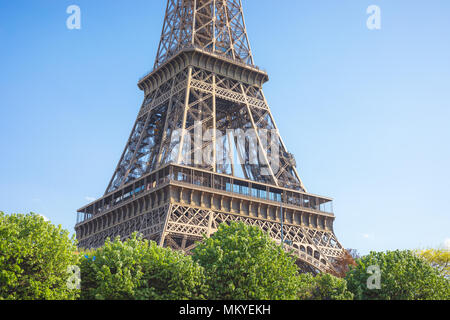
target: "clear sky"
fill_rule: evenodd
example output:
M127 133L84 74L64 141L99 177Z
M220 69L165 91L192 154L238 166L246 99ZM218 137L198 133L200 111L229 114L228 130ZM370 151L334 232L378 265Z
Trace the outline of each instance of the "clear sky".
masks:
M310 192L333 197L336 217L335 232L344 246L365 253L371 250L410 249L440 245L450 238L450 4L449 0L313 0L243 0L247 26L256 63L268 71L270 78L264 89L273 114L290 152L295 154L302 179ZM143 99L143 94L136 86L138 79L152 69L161 31L166 0L103 0L53 1L0 0L0 209L8 213L35 211L73 232L77 209L103 194L120 157ZM67 30L67 7L73 3L81 7L81 30ZM367 7L374 4L381 8L381 30L367 30Z

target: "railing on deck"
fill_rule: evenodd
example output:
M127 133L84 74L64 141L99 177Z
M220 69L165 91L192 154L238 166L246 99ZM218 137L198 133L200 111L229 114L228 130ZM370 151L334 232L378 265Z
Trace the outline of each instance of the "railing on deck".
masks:
M126 203L134 200L136 196L151 192L156 189L170 183L171 181L184 183L241 195L253 198L286 204L329 214L333 214L333 205L331 199L305 193L295 190L287 189L259 183L226 175L214 173L209 171L175 165L171 164L163 168L129 184L123 188L104 197L79 210L77 214L77 224L84 222L102 213L113 209Z
M211 49L201 47L201 46L191 44L181 48L175 51L170 57L170 58L161 63L155 68L148 72L139 79L139 83L143 80L158 68L165 63L178 54L183 51L196 50L206 53L210 54L215 55L219 58L234 64L247 68L249 67L265 73L267 73L267 71L261 68L256 65L243 62Z

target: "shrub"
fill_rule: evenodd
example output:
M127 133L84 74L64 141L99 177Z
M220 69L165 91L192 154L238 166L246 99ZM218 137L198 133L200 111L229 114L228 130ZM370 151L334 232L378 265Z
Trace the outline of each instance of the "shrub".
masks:
M259 228L246 225L242 223L233 223L229 225L222 224L216 233L210 238L206 239L194 249L193 259L205 268L208 285L208 298L213 300L220 299L247 300L274 299L297 299L297 280L298 270L295 264L295 260L286 253Z
M416 251L416 254L420 257L424 259L433 267L443 276L448 279L450 279L450 250L447 248L440 249L428 249Z
M315 277L310 274L303 274L299 276L299 285L298 298L302 300L353 300L353 294L347 288L347 283L345 279L342 279L329 274L320 274Z
M68 267L78 265L78 258L73 238L69 238L69 233L60 226L57 227L45 221L43 217L33 213L26 215L20 214L6 215L0 211L0 299L17 300L68 300L77 299L80 290L70 288L67 283L71 275L68 271Z
M82 276L82 299L132 300L201 299L205 290L203 268L193 262L191 258L171 249L158 247L156 243L143 240L135 233L131 238L123 242L118 237L112 242L108 239L103 247L87 253L81 264Z
M450 281L446 279L424 259L417 257L412 251L392 251L390 252L372 252L368 255L360 259L357 259L357 267L351 267L346 277L349 289L355 294L355 299L362 300L419 300L450 299ZM381 273L381 289L369 289L367 283L368 277L372 276L368 272L369 266L379 266Z

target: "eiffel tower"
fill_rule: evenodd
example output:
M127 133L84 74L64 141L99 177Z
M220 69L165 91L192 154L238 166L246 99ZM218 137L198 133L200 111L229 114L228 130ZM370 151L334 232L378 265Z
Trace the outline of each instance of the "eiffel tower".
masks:
M298 265L306 272L333 272L336 261L345 253L333 231L334 216L332 206L332 199L308 193L297 172L294 156L288 152L275 123L262 89L263 84L268 81L268 74L255 65L247 34L241 0L168 0L162 33L153 70L137 83L145 97L124 151L103 197L78 210L76 233L80 248L94 248L103 245L106 239L120 236L124 240L136 231L164 246L189 253L203 237L214 233L221 223L240 222L259 227L265 231L278 243L296 255Z

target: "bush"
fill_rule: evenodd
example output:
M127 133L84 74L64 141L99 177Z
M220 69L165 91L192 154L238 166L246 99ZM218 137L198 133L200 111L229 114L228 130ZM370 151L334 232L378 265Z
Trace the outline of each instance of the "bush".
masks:
M450 281L446 279L424 259L417 257L412 251L393 251L391 252L372 252L368 255L360 259L357 259L357 267L351 267L346 277L349 289L355 294L355 299L362 300L423 300L450 299ZM367 271L370 266L379 266L381 273L381 289L369 289L367 285L367 279L371 276Z
M448 279L450 279L450 250L447 248L440 249L428 249L416 251L416 254L420 257L424 259L433 267L443 276Z
M353 300L353 294L347 288L347 283L345 279L338 278L332 275L328 274L320 274L314 277L310 274L303 274L299 276L299 285L298 298L302 300Z
M67 283L71 275L68 271L69 266L78 265L78 260L74 240L69 238L69 233L61 228L61 226L56 227L49 222L44 221L43 217L33 213L26 215L21 214L7 215L0 211L0 299L17 300L72 300L78 298L79 290L71 290Z
M290 299L297 299L297 282L298 270L295 264L295 260L291 257L272 241L267 234L257 227L248 226L242 223L233 223L228 226L224 224L220 226L218 231L210 238L206 239L194 249L193 256L194 260L204 267L209 287L208 292L208 298L212 300L222 299L227 300L231 299L235 300Z
M151 242L149 251L143 264L144 274L142 279L143 283L138 292L138 299L175 300L183 300L188 299L193 300L204 299L206 291L205 276L203 268L193 261L191 257L183 255L183 253L169 249L159 248L155 242Z
M430 250L419 252L404 251L382 252L373 252L364 257L356 259L356 265L351 266L344 280L326 273L314 277L310 274L299 275L295 260L259 228L240 223L225 224L211 237L200 242L191 257L171 249L158 247L156 243L144 240L135 233L131 238L123 242L118 237L113 241L107 240L103 247L78 254L74 240L69 238L68 232L47 222L40 216L32 213L27 215L6 215L0 211L0 299L41 300L59 299L64 301L80 297L80 290L70 288L72 276L68 271L69 267L79 265L81 269L81 299L181 300L185 299L264 300L349 300L354 298L360 300L399 300L450 299L450 281L448 277L448 251ZM368 272L370 266L379 266L381 273L381 289L369 289L367 283L370 276ZM347 259L341 263L343 273L352 260Z
M153 242L149 242L138 237L136 232L131 238L123 242L118 237L112 242L108 239L104 246L86 254L81 264L82 290L82 299L133 300L162 300L202 299L205 289L203 268L194 263L191 258L173 250L159 247Z

